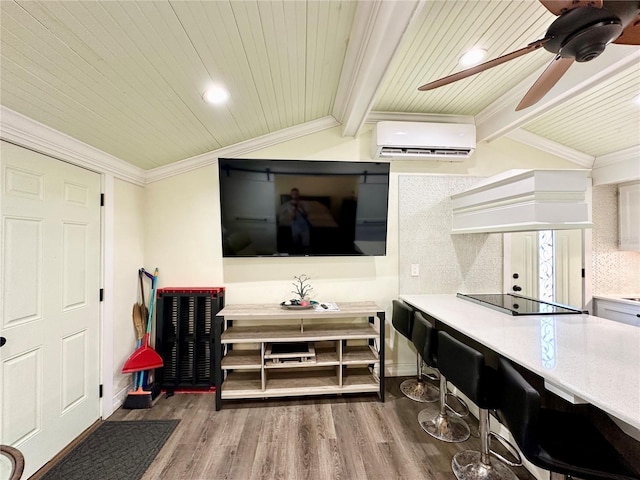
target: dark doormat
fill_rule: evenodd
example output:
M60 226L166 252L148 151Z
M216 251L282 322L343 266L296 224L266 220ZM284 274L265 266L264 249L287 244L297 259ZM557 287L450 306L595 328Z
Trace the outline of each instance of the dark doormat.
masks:
M45 480L136 480L141 478L177 425L180 420L155 420L151 421L105 421L99 427L48 471L41 479Z

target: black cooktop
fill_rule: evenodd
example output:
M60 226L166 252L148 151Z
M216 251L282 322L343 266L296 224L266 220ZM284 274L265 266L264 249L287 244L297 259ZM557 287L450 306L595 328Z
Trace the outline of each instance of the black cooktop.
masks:
M466 294L458 293L457 297L474 302L499 311L513 315L547 315L570 314L580 314L589 312L579 310L569 306L554 303L514 294Z

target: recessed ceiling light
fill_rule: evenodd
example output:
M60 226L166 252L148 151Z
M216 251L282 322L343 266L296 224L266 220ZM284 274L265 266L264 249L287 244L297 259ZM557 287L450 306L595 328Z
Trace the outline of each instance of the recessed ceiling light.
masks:
M203 99L208 103L217 105L225 103L229 97L229 92L222 86L217 85L209 88L205 91L203 95Z
M487 50L480 48L473 48L461 56L459 60L459 65L467 67L479 64L487 55Z

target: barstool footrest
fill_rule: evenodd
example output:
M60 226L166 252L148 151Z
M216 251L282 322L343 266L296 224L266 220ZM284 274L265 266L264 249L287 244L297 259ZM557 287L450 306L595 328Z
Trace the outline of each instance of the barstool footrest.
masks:
M502 462L512 467L519 467L523 465L522 459L520 454L514 445L502 436L494 432L489 432L489 444L491 443L491 439L494 438L512 455L517 459L515 463L505 457L494 450L490 449L489 452Z
M427 366L428 369L433 371L427 372L422 371L422 376L426 378L430 381L435 382L439 381L440 377L438 372L437 369Z
M469 415L469 408L465 401L457 395L447 392L445 396L448 400L449 397L456 400L462 408L462 412L459 412L450 405L448 401L445 401L445 406L451 413L460 418L465 417Z

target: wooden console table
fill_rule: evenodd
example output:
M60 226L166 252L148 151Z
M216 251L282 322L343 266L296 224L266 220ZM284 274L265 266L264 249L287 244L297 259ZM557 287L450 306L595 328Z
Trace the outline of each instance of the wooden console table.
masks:
M214 321L214 381L216 389L216 410L220 410L223 399L260 398L369 392L378 393L380 400L384 401L384 376L385 312L373 302L346 302L337 304L339 311L306 309L286 309L278 305L265 304L243 305L229 305L219 312ZM315 356L289 361L275 361L264 353L275 344L292 344L312 344Z

